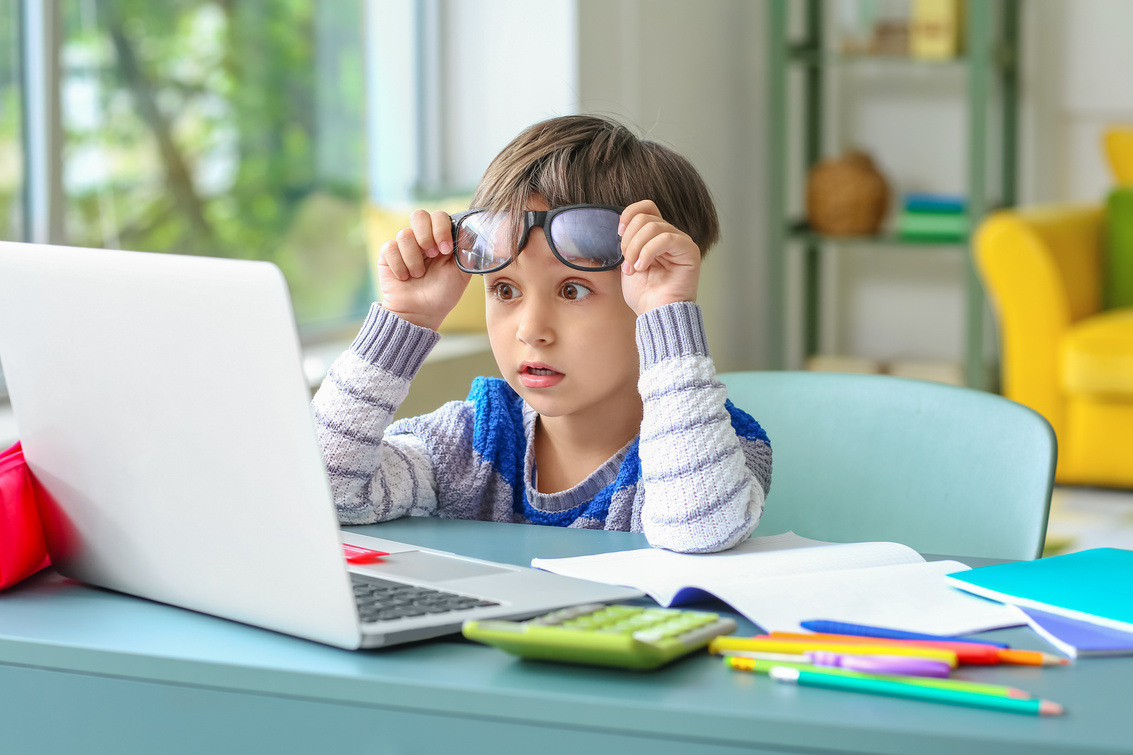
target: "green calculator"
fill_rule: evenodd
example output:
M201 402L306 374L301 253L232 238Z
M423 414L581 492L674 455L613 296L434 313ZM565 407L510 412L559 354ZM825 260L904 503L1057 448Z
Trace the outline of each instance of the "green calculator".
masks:
M640 669L653 669L705 646L716 636L733 633L738 627L733 619L709 612L624 605L589 604L555 611L526 621L465 621L462 629L464 636L525 658Z

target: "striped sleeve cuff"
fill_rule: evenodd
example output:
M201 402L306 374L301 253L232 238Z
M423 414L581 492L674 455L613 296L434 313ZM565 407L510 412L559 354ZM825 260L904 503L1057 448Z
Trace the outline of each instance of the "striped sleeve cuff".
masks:
M413 324L384 309L377 303L373 303L366 320L350 348L359 358L404 379L411 379L440 338L439 334L430 329Z
M692 302L677 302L649 310L637 318L636 335L641 369L644 370L666 359L687 356L710 356L700 307Z

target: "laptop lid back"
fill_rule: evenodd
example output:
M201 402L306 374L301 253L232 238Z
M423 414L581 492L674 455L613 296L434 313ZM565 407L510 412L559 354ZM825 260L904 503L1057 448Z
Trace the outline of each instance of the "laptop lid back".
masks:
M93 584L348 648L360 646L359 624L340 544L337 521L315 434L287 286L279 270L269 263L0 242L0 355L27 460L47 494L43 514L50 553L59 572Z

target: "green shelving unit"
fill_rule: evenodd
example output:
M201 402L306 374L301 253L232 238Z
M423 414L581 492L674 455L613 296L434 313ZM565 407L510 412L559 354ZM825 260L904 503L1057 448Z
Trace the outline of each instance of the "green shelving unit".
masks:
M968 386L987 390L991 374L984 354L985 298L966 242L933 243L906 241L893 235L847 239L827 237L808 229L802 218L789 216L786 199L789 185L788 129L796 129L802 137L802 175L824 156L824 96L827 74L836 67L866 63L894 68L954 70L958 65L966 69L967 170L966 193L970 229L993 207L1014 205L1016 198L1017 162L1019 0L970 0L965 4L966 26L963 55L949 61L933 62L904 57L837 54L827 48L825 24L829 0L770 0L767 5L769 22L768 153L768 247L772 327L769 340L772 367L786 368L788 349L786 329L790 299L787 258L794 249L801 251L803 272L801 286L804 358L817 352L819 340L821 253L822 248L857 247L906 248L950 246L965 254L966 274L965 375ZM987 164L989 158L988 137L992 127L1002 130L995 156L997 196L990 197ZM802 9L802 35L791 39L789 8ZM789 92L788 77L792 69L802 70L801 92ZM792 97L801 97L801 123L791 123ZM995 104L991 103L993 87L997 95Z

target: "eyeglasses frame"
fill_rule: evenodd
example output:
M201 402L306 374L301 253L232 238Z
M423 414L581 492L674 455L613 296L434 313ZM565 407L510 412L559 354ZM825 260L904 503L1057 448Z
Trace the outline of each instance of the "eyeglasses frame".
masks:
M620 252L617 261L598 267L590 267L574 264L568 261L559 253L551 236L550 225L555 216L566 211L578 209L600 209L612 211L620 215L625 208L620 206L601 204L574 204L547 210L524 210L524 226L515 252L501 264L488 270L470 270L461 265L459 255L455 249L460 225L465 218L475 214L489 211L481 208L467 210L451 215L451 229L454 248L454 256L458 268L464 272L472 274L486 274L496 272L504 268L513 261L527 244L532 229L536 227L542 228L549 247L556 258L565 265L573 269L590 272L601 272L618 268L624 260L624 256Z

